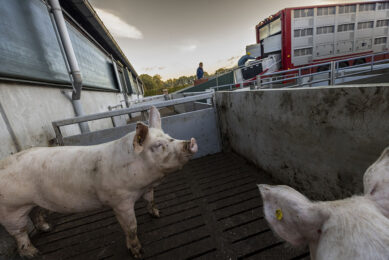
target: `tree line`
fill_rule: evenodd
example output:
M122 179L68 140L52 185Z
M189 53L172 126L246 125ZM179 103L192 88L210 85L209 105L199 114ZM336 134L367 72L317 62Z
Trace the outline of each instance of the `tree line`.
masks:
M149 96L162 94L163 89L167 89L169 93L171 93L186 87L193 85L194 81L197 77L195 75L191 76L182 76L178 78L169 79L165 81L163 81L161 76L157 74L153 76L146 74L142 74L138 77L142 80L145 92L145 96ZM204 72L204 77L208 77L213 76L217 74L221 74L228 70L227 68L219 68L215 73L210 75L206 72Z

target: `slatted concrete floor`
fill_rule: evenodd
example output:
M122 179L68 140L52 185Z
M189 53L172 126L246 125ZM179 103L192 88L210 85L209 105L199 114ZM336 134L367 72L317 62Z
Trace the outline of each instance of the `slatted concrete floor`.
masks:
M156 190L156 203L161 213L161 219L151 218L146 211L144 202L137 202L136 209L139 237L144 249L144 259L306 259L310 259L305 250L295 250L289 247L272 233L263 217L262 203L256 183L272 183L266 175L247 163L240 157L232 153L226 154L221 153L192 161L186 165L182 171L170 175ZM64 215L54 214L51 218L56 227L50 233L39 234L32 239L34 243L43 255L40 259L131 259L130 255L126 249L124 235L111 210L105 209L83 214Z

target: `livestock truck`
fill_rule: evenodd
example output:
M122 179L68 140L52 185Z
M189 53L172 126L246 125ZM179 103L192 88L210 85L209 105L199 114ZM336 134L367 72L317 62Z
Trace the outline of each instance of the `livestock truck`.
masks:
M269 71L287 70L305 66L323 63L328 63L322 66L316 66L315 71L327 70L329 61L340 60L339 66L344 67L369 62L369 58L363 58L362 56L374 53L387 52L389 45L388 39L389 19L389 1L367 2L286 8L267 18L255 26L256 38L256 44L246 46L246 51L259 60L254 62L255 66L241 69L243 79L247 80L258 74L263 74ZM376 57L377 60L387 58L386 54ZM236 74L238 79L240 78L238 69ZM351 60L348 58L356 58Z

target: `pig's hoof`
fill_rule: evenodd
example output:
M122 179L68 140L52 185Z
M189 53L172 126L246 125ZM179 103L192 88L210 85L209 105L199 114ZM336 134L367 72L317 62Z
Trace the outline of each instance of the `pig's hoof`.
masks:
M26 258L31 259L40 255L40 254L39 250L35 248L35 247L31 245L32 246L24 247L23 247L19 249L19 253L22 257Z
M156 208L152 208L149 212L150 215L155 218L160 218L160 213L158 209Z
M138 248L131 248L130 250L134 258L138 259L142 259L143 258L143 254L144 252L142 248L140 247L136 247Z
M53 228L53 226L48 223L43 223L37 226L38 231L39 230L45 232L50 232Z

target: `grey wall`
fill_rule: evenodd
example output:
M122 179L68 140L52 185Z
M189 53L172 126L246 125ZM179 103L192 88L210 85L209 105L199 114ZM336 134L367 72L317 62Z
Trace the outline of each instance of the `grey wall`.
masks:
M181 114L177 114L172 116L162 117L162 127L165 133L169 134L171 137L182 140L189 140L193 137L196 139L199 149L193 158L198 158L221 152L221 147L220 134L216 118L215 110L213 107L203 108L202 109ZM112 141L120 138L136 129L136 123L132 123L121 126L83 134L70 136L64 138L64 145L93 145Z
M38 146L48 146L50 140L55 137L54 131L51 122L62 119L74 117L75 115L71 102L61 93L61 89L57 88L34 86L25 84L0 83L0 102L18 141L22 149ZM124 98L121 93L89 91L83 90L81 97L81 101L85 114L108 111L108 106L114 106L120 104ZM3 117L0 114L0 159L16 151L15 145L5 124ZM92 131L112 127L112 122L109 118L88 123ZM78 125L72 125L61 128L64 135L72 135L80 133Z
M274 177L280 181L297 188L312 198L317 199L330 199L346 197L352 194L362 192L362 176L367 167L377 159L383 149L389 145L389 85L351 86L280 90L263 90L247 92L216 92L218 109L224 146L232 149L268 172Z

